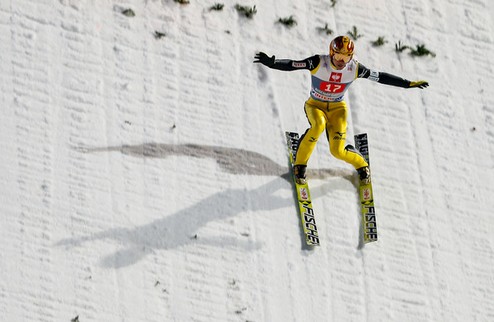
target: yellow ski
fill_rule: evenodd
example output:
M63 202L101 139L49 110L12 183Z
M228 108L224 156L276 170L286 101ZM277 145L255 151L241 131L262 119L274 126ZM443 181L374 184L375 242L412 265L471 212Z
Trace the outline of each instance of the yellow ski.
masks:
M293 175L293 181L295 185L301 220L301 222L307 245L312 246L316 246L320 245L312 204L309 187L307 183L303 184L298 184ZM298 133L292 132L285 132L289 154L291 168L293 174L293 168L296 152L297 152L299 137Z
M361 208L363 231L363 239L364 243L374 242L378 240L376 215L375 212L373 191L372 186L372 181L371 178L366 182L359 181L359 193ZM363 133L364 134L358 134L354 136L356 148L362 155L370 166L369 157L369 150L367 134Z

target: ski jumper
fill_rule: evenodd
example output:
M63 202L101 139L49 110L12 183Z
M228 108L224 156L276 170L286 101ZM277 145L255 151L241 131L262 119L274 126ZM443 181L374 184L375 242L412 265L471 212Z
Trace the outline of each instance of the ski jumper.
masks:
M366 78L384 84L407 88L411 85L409 81L387 73L373 71L367 68L354 59L350 60L344 68L339 70L332 66L330 55L316 55L300 61L288 60L289 59L276 60L272 68L287 71L306 69L311 72L311 84L310 97L305 103L304 109L310 126L301 138L295 160L295 165L306 165L321 134L325 131L329 144L331 154L335 157L349 163L357 169L368 165L364 158L355 150L345 148L348 110L346 103L343 99L345 94L352 82L358 78Z

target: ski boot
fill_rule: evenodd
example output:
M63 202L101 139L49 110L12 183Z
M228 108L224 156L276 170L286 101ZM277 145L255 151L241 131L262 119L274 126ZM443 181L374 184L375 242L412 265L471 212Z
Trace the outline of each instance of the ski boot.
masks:
M359 177L361 183L365 185L370 183L370 170L368 166L365 166L358 169L357 170Z
M307 166L305 165L294 165L293 167L293 171L295 178L296 183L302 185L306 184L307 183L306 176L306 170Z

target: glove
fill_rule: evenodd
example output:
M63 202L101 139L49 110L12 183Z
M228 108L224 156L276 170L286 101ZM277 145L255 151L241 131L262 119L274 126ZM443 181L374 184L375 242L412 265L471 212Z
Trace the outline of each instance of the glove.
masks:
M415 88L417 87L421 89L425 88L429 86L429 83L426 81L411 81L409 87L410 88Z
M270 57L266 54L264 52L260 52L256 54L255 57L254 63L260 63L266 66L271 67L274 65L275 61L275 57L274 55Z

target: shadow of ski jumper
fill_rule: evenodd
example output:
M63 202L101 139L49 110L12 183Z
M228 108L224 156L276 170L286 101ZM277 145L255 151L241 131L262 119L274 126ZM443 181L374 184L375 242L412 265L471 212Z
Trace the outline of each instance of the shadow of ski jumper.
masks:
M258 153L241 149L189 144L179 145L149 143L146 144L99 148L86 148L78 150L86 153L109 152L119 152L136 157L147 158L166 158L172 156L182 156L198 158L209 158L215 160L222 171L229 174L242 175L273 176L278 177L257 188L251 190L241 189L228 189L214 194L200 201L192 206L181 210L169 216L138 227L126 228L114 228L91 235L64 239L58 242L58 246L76 247L88 242L106 239L114 240L125 247L120 250L101 259L101 266L119 268L135 264L149 254L156 250L163 250L174 249L194 243L199 243L221 247L225 246L253 250L260 248L261 244L244 237L235 238L218 236L213 239L203 239L197 237L197 232L209 222L228 219L246 211L268 211L292 206L297 209L292 196L285 198L276 193L280 189L285 189L293 184L287 166L281 166L270 159ZM343 178L353 183L353 176L345 170L320 170L309 171L311 177L319 179L327 179L332 177ZM313 190L314 194L318 196L318 190L325 190L323 186ZM184 218L188 219L184 225Z

